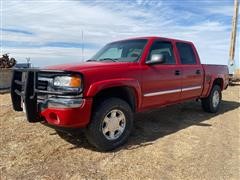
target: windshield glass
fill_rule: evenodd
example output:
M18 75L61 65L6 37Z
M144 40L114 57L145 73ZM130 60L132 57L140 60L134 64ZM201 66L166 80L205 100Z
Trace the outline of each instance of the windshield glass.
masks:
M136 40L128 40L110 43L105 46L94 56L89 61L93 60L96 61L107 61L126 62L136 62L141 57L144 47L147 42L147 40L145 39L140 39Z

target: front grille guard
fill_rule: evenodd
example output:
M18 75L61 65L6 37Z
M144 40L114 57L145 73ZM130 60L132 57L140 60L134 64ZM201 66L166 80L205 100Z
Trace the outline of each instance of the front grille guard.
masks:
M27 120L30 122L37 122L42 121L41 117L39 115L37 99L37 95L39 94L71 96L76 96L80 95L81 92L68 92L41 90L37 89L37 78L39 73L44 74L44 73L49 75L49 74L53 76L59 75L63 75L80 74L76 72L74 72L53 70L31 69L14 69L13 72L12 80L11 85L11 94L13 109L16 111L23 111L22 102L24 102L26 112Z

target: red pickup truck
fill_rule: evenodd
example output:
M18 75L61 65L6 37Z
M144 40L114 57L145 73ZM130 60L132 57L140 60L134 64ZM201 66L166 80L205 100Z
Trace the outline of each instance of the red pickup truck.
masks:
M11 92L12 101L14 110L19 111L25 111L29 122L44 122L52 127L73 128L84 128L86 136L90 143L100 150L104 151L113 149L123 144L128 138L133 126L133 115L134 113L178 103L188 100L197 99L201 99L203 110L212 113L217 112L221 101L222 91L228 87L228 70L227 66L221 65L207 65L201 64L198 54L192 42L159 37L143 37L113 42L108 44L101 49L98 53L85 63L60 65L48 67L44 69L15 69L13 73Z

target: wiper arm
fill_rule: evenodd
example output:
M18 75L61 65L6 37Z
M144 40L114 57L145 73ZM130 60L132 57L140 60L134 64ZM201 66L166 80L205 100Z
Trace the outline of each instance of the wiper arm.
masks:
M89 62L98 61L96 60L90 60L92 59L88 60L85 62Z
M99 59L99 61L105 61L109 60L115 62L117 62L118 59L116 58L117 59L107 58L102 58L104 59Z

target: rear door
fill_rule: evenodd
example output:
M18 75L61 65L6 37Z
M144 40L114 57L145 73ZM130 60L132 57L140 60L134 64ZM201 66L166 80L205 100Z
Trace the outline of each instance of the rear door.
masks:
M182 76L182 80L181 84L182 88L181 93L181 100L184 100L193 98L198 97L201 95L203 83L203 69L194 46L190 43L180 42L176 42L176 46L178 51L178 56L180 64Z
M142 77L143 83L142 81L143 99L143 108L148 108L152 106L159 106L169 104L176 102L180 100L181 86L181 77L178 65L176 60L177 60L175 52L173 49L173 45L171 41L161 40L155 40L152 45L149 51L148 57L147 57L146 61L150 60L151 56L155 54L163 54L166 58L166 62L162 64L150 64L152 65L147 64L143 65L142 72Z

